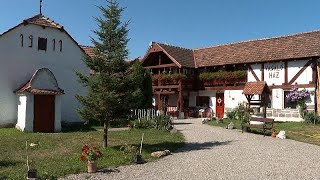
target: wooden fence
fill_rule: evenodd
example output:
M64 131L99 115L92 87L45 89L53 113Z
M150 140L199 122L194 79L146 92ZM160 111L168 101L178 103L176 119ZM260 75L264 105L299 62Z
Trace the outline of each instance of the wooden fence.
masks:
M157 111L158 110L152 109L136 109L131 111L132 112L132 116L139 118L137 119L146 118L153 118L160 115L159 114Z

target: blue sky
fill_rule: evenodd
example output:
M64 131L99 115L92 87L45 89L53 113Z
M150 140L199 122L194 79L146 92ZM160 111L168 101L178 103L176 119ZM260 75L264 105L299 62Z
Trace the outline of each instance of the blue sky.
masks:
M148 45L151 41L156 41L189 48L197 48L232 42L284 35L320 29L320 1L314 0L206 0L120 0L120 5L126 7L126 9L123 15L123 20L127 20L131 19L128 48L130 52L130 58L143 56L147 49ZM96 23L93 18L101 15L95 5L106 5L105 0L43 0L43 14L54 20L64 26L67 31L72 35L79 44L86 45L91 45L90 38L95 36L91 31L97 28ZM39 11L39 0L1 0L0 13L0 34L21 22L22 20L37 14Z

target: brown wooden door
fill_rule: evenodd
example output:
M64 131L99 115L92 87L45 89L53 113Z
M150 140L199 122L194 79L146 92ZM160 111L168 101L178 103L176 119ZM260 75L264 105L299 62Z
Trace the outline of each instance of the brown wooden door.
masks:
M33 131L36 132L54 132L54 128L55 110L55 96L49 95L35 95L34 98L34 126Z
M217 93L216 96L216 117L219 118L223 118L224 114L224 93Z

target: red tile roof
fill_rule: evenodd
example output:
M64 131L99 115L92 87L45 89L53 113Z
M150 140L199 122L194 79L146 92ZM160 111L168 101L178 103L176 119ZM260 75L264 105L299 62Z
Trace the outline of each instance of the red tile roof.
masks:
M39 14L23 21L23 23L35 24L37 25L49 27L60 29L63 29L63 26L60 25L47 17L46 17L41 14Z
M57 90L53 90L39 89L32 88L31 85L30 81L28 82L20 88L18 90L14 91L19 94L23 93L28 92L32 94L37 94L54 95L59 95L64 94L64 91L61 89Z
M194 68L195 66L193 54L193 51L190 49L180 47L176 46L168 45L169 44L155 43L157 44L162 48L171 56L183 67L189 67Z
M88 56L92 58L94 55L94 47L90 46L88 46L80 45L80 46Z
M302 58L307 57L320 56L320 31L315 31L302 33L279 37L263 39L241 42L215 46L206 48L196 49L194 50L195 60L198 67L212 66L232 64L247 63L259 62L268 61L272 61L297 58Z
M250 95L250 94L261 95L265 89L268 91L269 91L269 89L265 81L260 81L256 82L248 82L246 83L244 88L243 90L243 94Z

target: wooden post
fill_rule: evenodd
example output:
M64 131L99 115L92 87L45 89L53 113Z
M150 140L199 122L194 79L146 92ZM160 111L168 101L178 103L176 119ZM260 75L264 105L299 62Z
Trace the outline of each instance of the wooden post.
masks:
M161 101L161 97L160 93L158 94L157 95L157 108L160 112L160 108L161 104L160 106Z
M264 81L264 63L262 63L261 66L261 81Z
M288 61L285 61L284 63L285 69L284 67L285 73L284 77L285 75L285 85L289 84L288 83Z
M183 112L183 96L182 91L183 93L182 89L183 91L182 86L182 81L180 78L179 83L179 101L178 99L179 103L179 112Z

